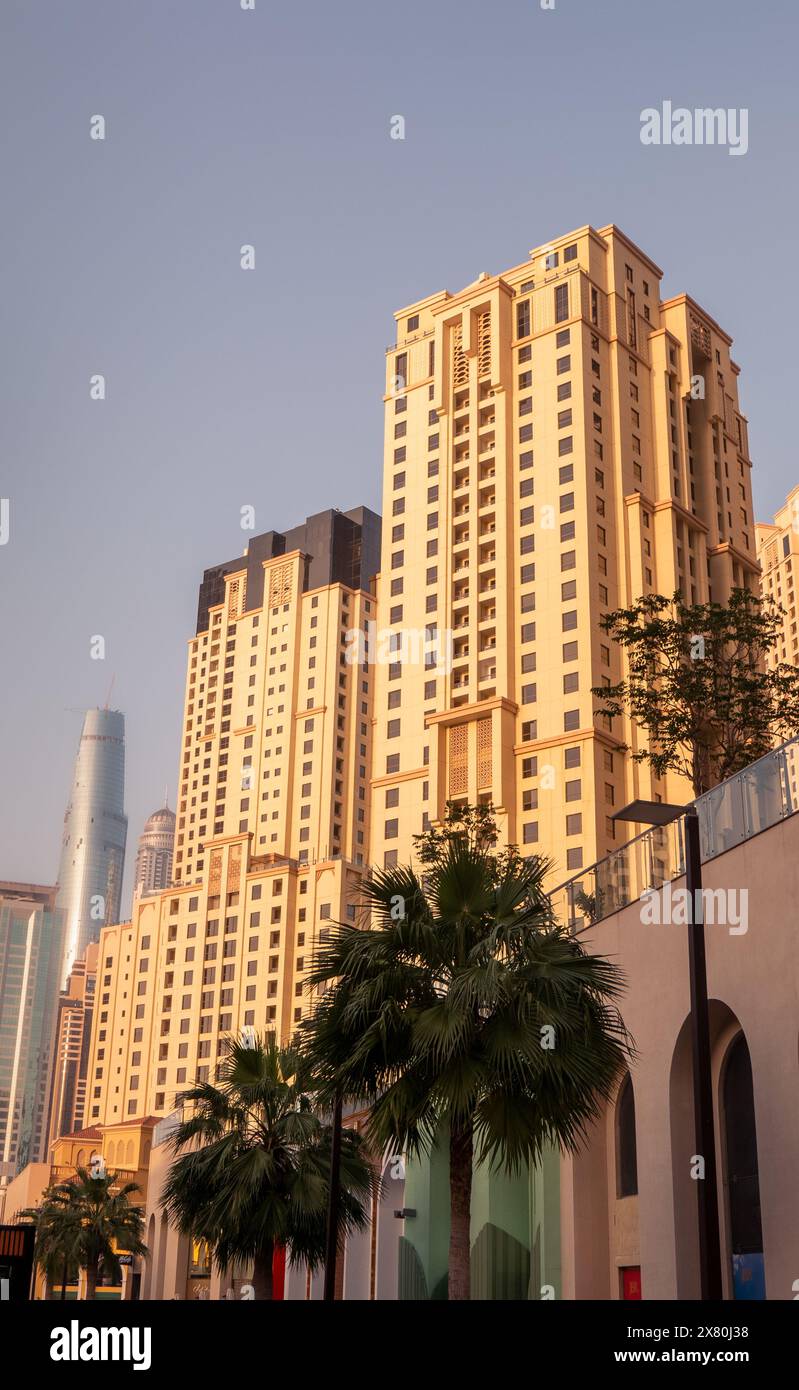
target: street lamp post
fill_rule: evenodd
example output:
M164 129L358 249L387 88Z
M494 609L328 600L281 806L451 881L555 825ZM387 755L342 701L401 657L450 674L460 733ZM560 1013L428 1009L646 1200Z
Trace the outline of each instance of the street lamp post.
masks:
M337 1091L334 1102L331 1147L326 1252L323 1297L323 1301L335 1301L335 1296L340 1197L340 1169L342 1116L343 1108L341 1091Z
M701 857L698 814L695 804L684 806L667 803L636 800L618 812L613 818L661 827L683 817L685 832L685 872L688 903L688 941L691 1041L696 1152L704 1163L704 1176L697 1181L699 1250L700 1299L710 1301L723 1298L718 1207L718 1197L706 961L703 912Z

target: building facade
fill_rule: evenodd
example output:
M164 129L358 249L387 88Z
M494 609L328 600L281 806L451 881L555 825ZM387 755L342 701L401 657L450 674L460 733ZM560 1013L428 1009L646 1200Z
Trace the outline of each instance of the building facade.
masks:
M98 942L87 945L84 957L75 962L68 978L66 988L60 992L56 1018L48 1133L50 1144L61 1136L83 1128L85 1117L87 1075L96 993Z
M88 944L98 939L101 926L119 921L127 830L127 822L124 812L124 717L120 712L98 708L86 712L77 754L70 796L65 815L58 879L58 906L64 915L65 930L60 983L63 989L75 962L82 957Z
M134 882L134 895L146 896L163 891L171 884L176 817L166 804L152 813L146 821L138 844Z
M661 270L615 226L585 227L533 250L527 261L498 276L483 275L456 295L441 291L395 313L398 341L387 353L383 545L378 593L379 622L396 659L376 663L371 861L380 865L411 857L413 833L442 817L446 801L493 801L504 838L550 856L557 877L603 856L614 844L613 809L635 796L676 800L688 791L671 777L659 781L622 750L638 748L638 733L620 718L611 723L596 715L590 689L622 678L621 657L598 628L602 615L649 592L682 592L687 601L724 600L733 586L758 587L747 428L738 404L736 367L726 332L686 294L660 299Z
M9 1185L5 1195L5 1218L11 1223L18 1221L21 1212L39 1204L47 1188L74 1178L79 1168L94 1171L104 1171L113 1175L112 1193L129 1181L139 1189L129 1197L132 1205L147 1208L150 1156L156 1122L153 1117L145 1116L135 1121L107 1126L85 1126L59 1136L51 1145L47 1162L29 1164ZM101 1279L101 1298L131 1299L139 1296L142 1260L128 1256L123 1259L120 1282L115 1283L107 1275ZM43 1271L37 1271L35 1298L60 1297L62 1288L60 1278L48 1292ZM85 1299L85 1270L80 1270L77 1282L66 1285L66 1297Z
M799 664L799 632L797 628L796 590L794 581L796 568L799 563L799 486L789 494L785 504L777 513L773 523L758 523L755 529L757 554L761 569L763 596L770 599L782 610L782 628L779 641L769 660L772 665L780 661Z
M63 936L63 920L56 907L56 890L52 887L0 881L0 1185L4 1185L28 1164L42 1161L46 1155L49 1088Z
M371 583L379 552L379 517L363 508L348 513L324 512L292 531L253 538L244 556L204 572L196 630L189 647L179 778L179 798L172 889L134 902L132 921L106 927L101 934L96 1018L89 1072L88 1122L108 1124L147 1113L161 1117L173 1108L175 1094L197 1076L212 1076L229 1034L247 1025L288 1038L312 1003L303 985L312 952L332 920L356 920L358 884L368 859L371 695L370 667L349 660L352 631L361 632L375 616Z

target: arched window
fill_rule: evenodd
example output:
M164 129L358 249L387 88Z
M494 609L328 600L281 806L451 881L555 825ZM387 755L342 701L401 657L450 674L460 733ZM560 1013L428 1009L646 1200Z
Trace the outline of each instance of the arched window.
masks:
M744 1033L740 1033L732 1043L727 1054L723 1077L723 1102L726 1149L726 1175L729 1207L731 1252L733 1260L734 1294L736 1298L765 1299L765 1292L757 1146L751 1059Z
M635 1126L635 1105L632 1081L628 1071L619 1091L616 1107L616 1150L617 1198L636 1196L638 1192L636 1131Z

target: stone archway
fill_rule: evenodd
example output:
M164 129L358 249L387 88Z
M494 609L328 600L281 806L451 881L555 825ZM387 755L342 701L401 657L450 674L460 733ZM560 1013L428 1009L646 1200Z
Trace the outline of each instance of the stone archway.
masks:
M737 1300L760 1301L766 1298L766 1282L760 1202L760 1190L752 1065L748 1044L742 1029L734 1037L727 1047L721 1060L719 1082L719 1104L722 1158L721 1180L726 1230L726 1253L731 1271L732 1297Z
M691 1049L691 1019L686 1017L680 1029L673 1052L669 1086L674 1204L674 1228L678 1299L699 1299L700 1290L697 1194L695 1128L693 1105L693 1079ZM743 1032L740 1022L728 1005L719 999L710 999L709 1012L714 1121L724 1298L733 1298L733 1279L730 1211L726 1191L728 1183L725 1133L726 1121L723 1100L725 1061L734 1042ZM753 1109L750 1122L754 1124Z

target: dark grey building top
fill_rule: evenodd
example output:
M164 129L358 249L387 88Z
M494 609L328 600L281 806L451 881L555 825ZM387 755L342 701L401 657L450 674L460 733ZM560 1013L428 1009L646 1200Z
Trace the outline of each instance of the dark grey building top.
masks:
M246 568L246 612L262 607L264 582L263 562L296 551L306 556L303 592L333 583L340 583L350 588L367 590L380 565L381 517L367 508L359 507L346 512L331 509L308 517L304 523L283 533L270 531L250 539L247 554L207 569L200 584L196 632L205 632L209 625L209 609L224 601L225 575Z

